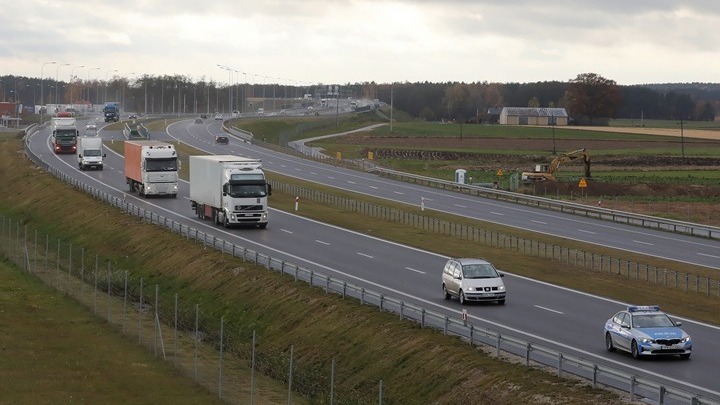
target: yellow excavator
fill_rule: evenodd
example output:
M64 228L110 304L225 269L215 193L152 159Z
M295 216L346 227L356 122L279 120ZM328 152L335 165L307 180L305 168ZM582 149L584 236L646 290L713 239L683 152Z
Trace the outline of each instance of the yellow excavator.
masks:
M530 172L523 172L521 176L522 182L526 184L545 181L555 181L554 173L561 164L576 160L577 159L582 158L584 166L584 178L591 178L590 167L590 157L585 148L578 150L562 154L553 159L550 164L537 164L534 171Z

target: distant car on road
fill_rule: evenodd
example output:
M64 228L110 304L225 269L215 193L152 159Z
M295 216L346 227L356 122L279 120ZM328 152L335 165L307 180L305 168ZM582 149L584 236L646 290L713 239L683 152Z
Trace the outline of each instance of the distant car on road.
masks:
M647 356L679 355L681 359L688 359L692 351L692 338L680 328L681 322L672 321L656 304L651 306L629 306L626 310L620 311L605 322L605 345L607 350L612 352L618 349L629 352L636 359Z
M233 110L231 116L232 118L236 118L240 116L240 112L237 110Z
M128 117L128 119L136 119L138 118L137 114L130 114Z
M215 143L220 144L229 144L229 139L227 135L223 133L218 133L220 134L216 134L215 139Z
M217 120L223 120L223 117L221 113L217 113L214 115L214 119Z
M87 124L85 128L86 130L90 130L97 131L97 125L95 124Z
M207 119L207 114L201 114L200 118L205 119Z
M202 124L204 122L202 118L196 118L194 121L195 124Z

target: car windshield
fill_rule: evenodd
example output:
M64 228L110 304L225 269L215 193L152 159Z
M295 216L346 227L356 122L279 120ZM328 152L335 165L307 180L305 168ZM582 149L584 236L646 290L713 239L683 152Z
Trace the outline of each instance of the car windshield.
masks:
M675 326L668 316L664 314L649 314L637 315L637 314L633 316L633 327L638 328L668 327L672 327Z
M89 157L94 156L101 156L101 151L99 150L94 150L86 149L85 152L85 156Z
M491 264L487 263L483 264L481 263L479 264L469 264L463 265L463 274L464 278L476 279L485 278L495 278L499 277L497 272Z

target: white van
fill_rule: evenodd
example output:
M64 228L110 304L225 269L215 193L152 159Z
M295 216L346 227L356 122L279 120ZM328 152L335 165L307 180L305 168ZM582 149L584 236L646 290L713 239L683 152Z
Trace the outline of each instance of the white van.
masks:
M447 300L453 297L457 297L462 305L472 301L493 301L503 305L506 300L506 290L502 278L504 274L499 273L491 263L483 259L469 258L458 258L448 260L445 265L442 276L442 285L444 298Z
M78 137L77 154L77 160L80 171L89 168L96 168L103 171L103 159L106 155L103 151L103 147L102 138L98 137Z

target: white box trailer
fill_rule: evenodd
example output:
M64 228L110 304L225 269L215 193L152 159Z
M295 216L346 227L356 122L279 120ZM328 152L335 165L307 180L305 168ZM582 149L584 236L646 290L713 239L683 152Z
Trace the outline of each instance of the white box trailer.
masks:
M211 218L217 224L222 224L226 227L234 226L249 225L266 228L268 221L268 210L267 199L271 192L271 187L266 181L260 160L229 155L189 156L190 176L189 186L191 205L197 216L202 219Z

